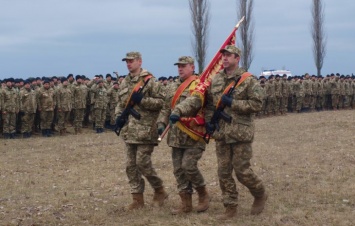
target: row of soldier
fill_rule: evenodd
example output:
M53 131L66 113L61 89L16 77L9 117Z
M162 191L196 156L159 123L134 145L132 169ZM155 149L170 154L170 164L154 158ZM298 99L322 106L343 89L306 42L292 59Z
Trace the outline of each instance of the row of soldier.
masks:
M263 75L259 78L261 86L263 87L264 93L263 110L257 115L261 116L282 115L288 112L295 112L299 113L305 111L337 110L342 109L355 109L355 76L332 74L325 77L321 76L309 75L307 72L304 76L298 76L288 77L285 75L271 75L266 79Z

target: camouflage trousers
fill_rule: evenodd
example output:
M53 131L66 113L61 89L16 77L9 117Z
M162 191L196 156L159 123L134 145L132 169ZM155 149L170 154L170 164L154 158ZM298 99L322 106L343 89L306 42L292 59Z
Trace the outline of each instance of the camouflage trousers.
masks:
M252 157L252 148L251 143L241 143L227 144L223 141L217 141L216 144L216 150L218 165L218 174L220 187L222 191L223 199L223 203L225 207L230 206L237 206L238 198L238 193L235 181L233 177L233 170L234 170L236 177L240 183L247 187L251 193L255 197L259 197L263 195L265 191L265 188L262 181L257 176L250 167L250 160Z
M41 122L40 120L41 129L43 130L47 129L51 129L51 125L53 120L54 115L54 111L42 111L40 112L40 116Z
M145 182L142 176L144 176L148 181L153 188L158 188L163 186L163 181L158 177L156 172L153 167L151 159L151 155L154 149L154 145L148 144L130 144L126 143L127 152L126 161L126 173L129 180L129 184L131 188L131 193L143 193L145 189Z
M96 108L94 109L95 117L95 128L104 128L104 124L106 116L106 109L100 109Z
M199 187L205 186L205 182L203 177L198 167L198 161L202 156L204 150L199 148L176 148L172 147L172 158L174 173L176 179L179 192L184 191L188 191L192 192L192 187L196 188Z
M82 128L83 124L84 116L85 112L85 108L81 108L83 109L74 109L74 123L73 121L74 128Z
M110 109L110 125L115 125L116 123L115 112L115 108L111 108L113 109Z
M331 97L331 101L333 109L337 109L339 102L339 95L337 94L332 94Z
M70 111L58 111L58 129L61 130L66 129L66 122L68 122L70 115Z
M281 97L280 106L280 110L282 113L286 113L288 109L288 96L284 95L286 96Z
M6 114L2 114L3 122L3 133L15 133L16 131L16 113L8 112Z
M34 123L35 113L30 113L26 112L22 117L21 133L30 133L32 132L32 128Z

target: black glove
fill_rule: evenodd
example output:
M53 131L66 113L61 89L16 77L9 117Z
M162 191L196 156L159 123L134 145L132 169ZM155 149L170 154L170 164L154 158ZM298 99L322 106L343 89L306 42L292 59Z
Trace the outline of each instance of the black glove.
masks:
M141 93L134 92L131 97L131 101L132 101L136 104L142 103L141 102L143 98L143 94Z
M228 97L228 96L224 94L221 99L222 103L227 106L231 107L233 99L230 97Z
M166 127L164 124L165 123L158 123L158 134L159 136L162 135L162 134L164 131Z
M125 126L126 120L127 119L125 119L120 116L119 115L116 119L116 127L119 128L123 128L124 124Z
M22 117L26 114L25 113L24 111L19 111L19 113L18 113L20 117Z
M180 116L175 114L171 114L169 118L169 122L172 124L174 124L180 120Z
M213 133L216 129L215 125L210 122L207 122L205 125L207 135L208 134L213 134Z

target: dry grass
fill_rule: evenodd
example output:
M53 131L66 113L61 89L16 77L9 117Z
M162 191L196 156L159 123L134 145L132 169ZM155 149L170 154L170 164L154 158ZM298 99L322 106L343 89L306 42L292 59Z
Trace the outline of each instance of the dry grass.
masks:
M154 164L158 173L162 178L170 195L166 205L160 209L155 209L150 206L153 190L146 185L145 199L147 204L144 209L133 212L127 212L123 209L131 200L127 178L125 174L125 154L123 142L113 133L96 134L88 129L84 135L47 138L38 137L20 140L1 140L0 163L0 225L222 225L213 218L223 211L217 177L214 144L210 144L200 162L200 166L213 197L209 210L202 214L193 213L186 216L170 216L170 209L179 203L175 181L172 171L170 151L164 141L156 149L153 155ZM308 113L261 119L256 120L257 130L254 145L253 169L264 181L269 193L269 199L265 210L260 216L253 216L249 214L252 198L248 191L238 183L240 198L237 218L223 224L228 225L354 225L355 218L355 111L338 111L332 112Z

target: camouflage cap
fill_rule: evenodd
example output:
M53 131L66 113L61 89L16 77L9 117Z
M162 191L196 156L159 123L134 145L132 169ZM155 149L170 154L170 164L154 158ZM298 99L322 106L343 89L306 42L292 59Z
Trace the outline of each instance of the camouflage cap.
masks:
M226 51L233 54L238 54L236 55L241 56L241 50L235 46L233 45L227 45L226 47L220 50L220 53L222 53Z
M127 56L121 60L124 61L126 61L128 59L132 60L135 59L140 58L142 57L140 52L129 52L125 55Z
M194 64L194 58L193 58L189 56L182 56L178 59L178 63L177 61L174 65L185 64Z

